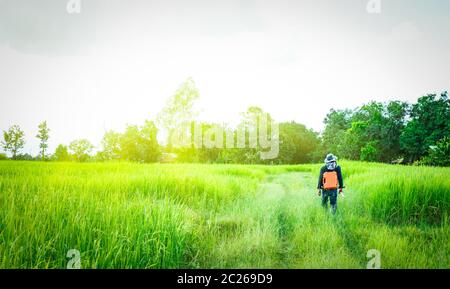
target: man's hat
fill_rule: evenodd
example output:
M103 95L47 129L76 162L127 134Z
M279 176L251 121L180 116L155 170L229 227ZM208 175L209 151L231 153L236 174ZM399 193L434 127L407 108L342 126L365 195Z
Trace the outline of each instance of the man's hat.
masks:
M324 162L326 163L335 162L337 161L337 157L332 154L328 154L325 159Z

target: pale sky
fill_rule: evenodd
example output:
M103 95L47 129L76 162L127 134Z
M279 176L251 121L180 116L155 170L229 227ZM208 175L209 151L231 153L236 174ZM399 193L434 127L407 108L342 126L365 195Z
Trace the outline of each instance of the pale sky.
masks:
M67 0L0 0L0 130L5 130L14 123L25 129L27 144L24 152L37 154L38 142L35 138L38 123L46 119L51 129L50 152L60 143L67 144L78 138L87 138L98 146L105 131L111 129L122 131L126 124L142 124L145 119L153 119L166 101L186 78L192 77L200 91L199 107L203 109L202 118L211 121L235 122L241 112L251 105L257 105L270 113L277 122L294 120L318 131L323 130L323 119L331 108L352 108L372 100L382 101L396 99L413 102L425 93L439 93L450 88L450 0L381 0L381 14L371 14L365 9L369 0L270 0L167 0L155 1L81 0L81 14L69 14L66 9Z

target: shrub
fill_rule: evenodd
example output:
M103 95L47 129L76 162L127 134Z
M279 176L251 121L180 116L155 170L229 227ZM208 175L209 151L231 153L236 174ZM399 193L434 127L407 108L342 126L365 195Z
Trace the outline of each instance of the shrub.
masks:
M434 146L430 148L427 156L423 157L419 164L434 166L450 166L450 138L448 137L444 137L444 138L437 142L436 146Z

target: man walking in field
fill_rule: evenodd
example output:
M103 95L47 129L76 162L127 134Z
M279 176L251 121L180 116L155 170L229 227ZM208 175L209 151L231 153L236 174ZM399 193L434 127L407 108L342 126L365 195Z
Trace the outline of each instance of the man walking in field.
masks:
M339 194L341 194L344 187L341 169L339 165L337 165L337 157L332 154L328 154L325 159L325 165L321 168L318 183L318 195L321 196L322 194L322 204L326 209L328 206L328 199L330 199L330 202L332 214L335 214L337 207L337 193L339 189Z

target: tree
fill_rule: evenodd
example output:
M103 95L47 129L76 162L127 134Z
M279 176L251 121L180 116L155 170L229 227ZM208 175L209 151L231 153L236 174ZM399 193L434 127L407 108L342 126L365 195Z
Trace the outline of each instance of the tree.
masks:
M36 136L40 141L40 151L41 159L44 160L45 160L45 152L48 147L48 142L50 129L48 128L47 123L45 120L44 122L40 123L38 127L39 128L38 133Z
M86 139L79 139L81 140L76 140L70 143L69 148L77 161L82 162L89 160L91 151L95 147Z
M161 155L160 148L157 139L157 135L158 131L156 125L151 121L146 120L140 131L140 137L139 141L141 146L142 156L142 161L147 162L154 162L158 161Z
M204 123L206 122L200 124L203 144L200 148L195 148L194 146L184 149L180 152L178 152L179 158L182 161L199 161L203 163L207 163L224 162L219 159L221 154L225 149L224 136L217 135L217 133L223 133L224 129L222 125L211 123ZM209 146L215 145L212 147L205 146L205 142L209 142Z
M420 162L420 164L426 165L437 166L441 166L446 167L450 166L450 137L444 137L444 138L437 142L438 143L434 146L430 147L429 151L427 156L423 157Z
M280 131L280 151L279 156L276 161L281 164L290 164L307 163L313 161L315 152L320 144L320 141L317 134L313 131L308 129L302 124L294 122L279 123Z
M56 147L53 157L56 161L68 161L71 159L70 156L67 146L61 144Z
M120 144L121 134L111 130L107 132L106 132L103 138L101 143L102 147L102 151L98 154L100 159L103 160L115 160L120 159L121 155L121 148Z
M267 126L267 137L272 138L271 127L273 119L270 114L265 112L262 108L255 106L251 106L245 112L241 113L242 119L237 129L245 132L245 144L244 148L239 148L236 154L239 158L236 162L249 164L262 163L270 163L274 160L263 160L261 157L261 153L266 150L261 143L260 136L260 129L266 129L262 126ZM239 138L236 134L236 144L240 142ZM262 123L263 118L267 123Z
M386 162L390 162L401 157L402 153L400 145L400 136L405 126L408 109L408 103L397 101L391 101L387 103L371 102L351 111L347 110L337 111L332 109L325 120L326 127L323 136L323 141L326 151L335 153L342 158L358 160Z
M146 120L144 125L140 127L136 125L128 125L125 131L120 138L120 158L125 160L141 162L154 162L158 161L161 154L159 145L157 141L157 129L154 123Z
M420 98L417 103L413 105L410 114L410 120L406 126L400 138L401 147L405 152L409 162L414 162L427 154L430 147L434 145L440 140L446 137L450 137L450 101L448 98L448 93L444 92L438 98L436 94L429 94Z
M127 125L125 131L120 139L121 155L121 159L131 161L141 161L140 155L139 138L140 138L139 134L139 127L136 125Z
M167 136L167 146L170 151L173 146L179 146L181 141L179 138L181 134L185 133L186 125L189 125L199 113L194 108L195 103L199 97L199 92L192 78L188 78L178 89L172 97L167 102L163 110L159 113L156 121L158 126L164 129ZM181 147L186 144L181 143Z
M364 105L355 111L352 117L352 127L347 133L344 143L347 151L350 149L352 150L352 158L367 161L390 162L401 157L400 140L400 136L403 130L406 120L408 104L404 102L396 101L391 101L387 103L373 102Z
M321 151L327 153L332 153L342 157L343 153L342 150L346 148L343 144L345 140L345 134L347 130L351 128L351 123L353 115L353 110L337 110L331 109L324 120L325 127L324 131L322 135L322 146ZM351 158L350 154L347 158Z
M344 132L340 137L340 141L337 148L336 154L341 158L353 160L361 160L361 153L364 148L366 141L364 133L367 130L368 124L366 121L351 121L351 127Z
M33 161L37 159L31 155L27 153L24 154L16 154L18 155L14 158L17 160L29 161Z
M4 141L2 141L2 145L3 149L7 152L11 152L12 156L12 159L16 159L18 152L24 147L25 143L24 137L24 133L20 128L18 125L14 125L7 130L9 131L3 131L3 135Z
M384 162L385 161L390 161L401 158L403 154L400 143L400 138L406 124L409 108L410 107L408 103L399 101L392 101L387 104L386 109L386 118L382 130L382 137L380 141L380 146L384 148L382 152Z
M371 162L375 162L379 160L380 156L380 152L378 147L379 145L378 141L370 141L367 143L361 148L360 153L360 160L365 161Z

